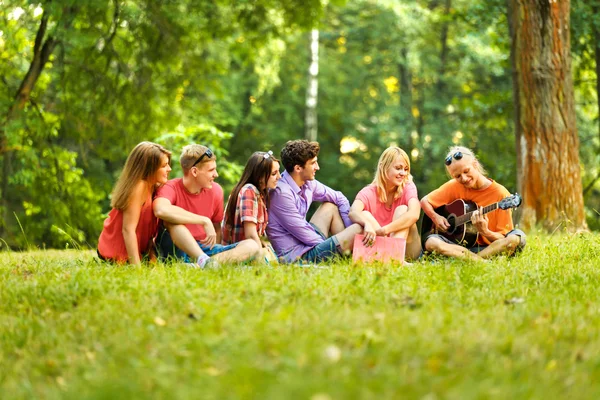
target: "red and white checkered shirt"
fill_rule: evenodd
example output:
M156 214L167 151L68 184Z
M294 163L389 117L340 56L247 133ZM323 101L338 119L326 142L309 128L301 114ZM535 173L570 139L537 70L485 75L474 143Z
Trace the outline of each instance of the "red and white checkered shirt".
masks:
M237 198L233 225L229 224L226 225L224 219L222 228L223 234L222 243L226 245L238 242L242 240L246 239L244 232L243 222L252 222L256 224L259 237L264 235L268 220L268 212L264 200L255 186L251 184L246 184L241 189Z

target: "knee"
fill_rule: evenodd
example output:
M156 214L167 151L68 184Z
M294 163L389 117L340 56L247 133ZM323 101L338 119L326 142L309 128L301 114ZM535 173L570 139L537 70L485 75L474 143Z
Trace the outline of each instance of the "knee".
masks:
M512 254L512 252L520 250L525 247L525 239L519 235L513 234L509 235L504 239L506 243L505 244L506 249L509 250Z
M404 214L408 211L408 207L405 205L401 205L395 208L394 213L393 218L396 219L400 216Z
M338 211L338 207L333 203L329 202L324 202L320 207L323 211L330 212L336 212Z
M424 245L425 250L431 252L435 251L439 251L441 242L439 239L435 238L431 238L427 239Z

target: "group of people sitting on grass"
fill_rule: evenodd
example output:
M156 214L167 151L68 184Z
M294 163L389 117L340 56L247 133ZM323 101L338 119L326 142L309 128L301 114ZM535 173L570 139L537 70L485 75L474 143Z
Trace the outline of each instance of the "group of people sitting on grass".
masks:
M387 148L380 156L373 181L358 193L352 206L342 192L334 190L315 179L318 169L319 143L302 140L293 140L286 143L278 160L271 151L253 153L246 164L240 180L234 188L225 207L223 189L214 180L218 177L216 155L206 146L196 144L184 146L180 159L184 177L169 180L171 153L162 146L151 142L142 142L132 150L112 193L111 209L99 239L98 254L102 260L138 264L144 258L165 260L170 257L203 268L211 263L243 262L254 259L265 262L316 263L352 253L355 235L363 234L363 246L373 246L379 236L404 238L406 259L413 260L423 255L423 250L453 257L480 259L499 254L511 254L525 246L525 233L514 228L510 208L484 212L483 207L510 196L506 188L489 178L474 153L466 147L453 146L445 159L446 170L452 179L420 200L410 172L410 161L406 152L395 146ZM478 233L476 243L468 248L447 238L444 234L451 226L447 218L436 212L437 208L458 199L475 202L479 208L472 213L469 221ZM422 209L435 228L421 236L416 226ZM322 203L308 222L306 217L312 202ZM280 175L280 162L285 169Z

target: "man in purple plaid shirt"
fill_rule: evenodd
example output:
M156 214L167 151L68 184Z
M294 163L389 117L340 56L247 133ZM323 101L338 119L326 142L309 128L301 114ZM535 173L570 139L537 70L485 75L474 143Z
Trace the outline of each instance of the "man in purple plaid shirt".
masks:
M350 207L349 202L344 195L315 180L315 175L319 168L317 157L320 148L318 143L304 140L287 141L281 153L281 160L286 170L277 184L277 188L270 193L271 199L269 210L269 222L267 226L267 235L279 258L287 262L305 261L314 262L321 262L337 255L351 253L355 234L361 233L363 227L352 223L348 217ZM306 221L307 212L313 200L323 203L314 214L310 222Z

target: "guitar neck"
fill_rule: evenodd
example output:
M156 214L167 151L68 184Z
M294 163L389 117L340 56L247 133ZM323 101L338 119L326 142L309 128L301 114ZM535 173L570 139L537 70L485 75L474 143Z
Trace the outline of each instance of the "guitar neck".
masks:
M460 226L468 222L470 222L472 215L474 211L471 211L461 216L456 218L455 226ZM483 207L482 211L482 215L484 215L488 213L497 209L498 209L498 203L495 203L490 205Z

